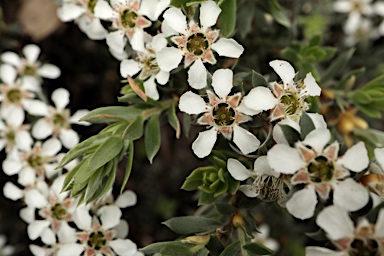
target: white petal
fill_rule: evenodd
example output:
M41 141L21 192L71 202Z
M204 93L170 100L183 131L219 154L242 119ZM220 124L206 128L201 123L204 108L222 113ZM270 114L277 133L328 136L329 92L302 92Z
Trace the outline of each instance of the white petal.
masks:
M322 152L325 146L329 141L331 137L330 131L327 129L319 128L321 129L316 129L312 131L308 134L303 142L303 143L310 146L319 154Z
M57 88L52 94L51 98L55 105L57 109L62 110L69 104L70 98L70 96L69 91L63 88Z
M100 21L100 19L94 18L89 18L86 16L82 16L77 20L78 22L79 28L87 35L89 39L96 40L100 40L105 39L108 34L108 32L103 26Z
M48 105L42 101L38 100L25 99L21 102L24 108L29 114L37 116L44 116L48 115L49 111L48 109Z
M363 27L363 19L360 13L356 12L351 12L348 16L347 20L343 28L345 33L349 35L354 34L358 31L358 29Z
M44 228L48 227L51 223L47 220L37 220L28 225L27 232L30 239L33 240L37 239L41 234L43 232Z
M36 189L31 189L25 192L25 203L26 203L28 207L41 209L41 208L45 207L48 203L47 199Z
M239 126L234 126L233 131L233 140L234 142L239 148L243 154L248 154L254 151L260 146L260 142L255 135L254 135L245 129Z
M172 29L166 20L163 20L162 25L161 23L161 27L162 35L163 33L165 37L176 35L180 34L177 32L173 29Z
M141 69L139 63L131 59L124 59L120 64L120 73L122 77L127 78L128 74L130 76L133 76L138 73Z
M302 160L300 154L296 149L292 148L287 145L283 144L277 144L269 150L267 155L269 164L273 170L280 173L289 174L293 174L301 168L305 167L306 163Z
M87 114L89 113L89 110L83 109L80 110L77 110L70 118L70 120L69 120L71 124L75 124L87 126L91 125L91 123L84 121L78 121Z
M382 169L384 170L384 148L375 148L374 151L374 153L376 160Z
M26 187L27 186L33 185L36 179L36 172L33 168L28 166L29 167L25 167L20 171L18 179L18 183L21 185Z
M124 48L126 44L126 40L127 40L123 32L119 30L116 31L112 32L110 32L106 37L106 42L108 46L116 52L120 52L119 53L124 51Z
M346 253L343 251L334 251L327 248L310 246L308 247L306 247L305 254L307 256L346 256Z
M11 182L6 182L3 188L3 193L5 197L14 201L15 201L22 198L23 196L23 190L22 190Z
M317 225L323 229L327 234L329 238L335 241L344 238L352 238L354 235L354 225L352 221L349 217L347 211L344 210L335 205L331 205L323 209L317 216L316 221Z
M188 71L188 82L191 87L195 89L201 89L207 86L207 72L205 67L201 60L202 59L197 59L193 64Z
M167 8L170 2L170 0L142 0L140 6L140 13L141 13L149 18L153 21L156 21L161 13Z
M84 13L85 13L85 9L82 7L75 4L64 4L62 7L58 8L57 13L58 16L61 21L66 22L76 19Z
M110 247L119 255L132 255L137 251L137 247L135 243L128 239L117 239L109 242Z
M24 90L36 92L40 93L41 92L42 92L41 84L41 80L39 78L32 76L23 76L21 79L21 88Z
M228 171L234 179L241 181L243 181L251 177L251 171L247 169L244 165L239 162L238 160L230 158L227 162L227 167Z
M278 101L274 96L271 91L271 90L265 87L260 86L255 88L254 88L249 92L247 96L244 97L243 101L248 108L255 110L268 110L274 107L275 107L278 102Z
M1 60L5 63L10 64L16 67L20 66L21 64L21 60L19 56L19 55L14 52L5 52L1 54Z
M53 127L50 123L49 124L45 118L41 118L35 123L32 129L32 136L36 138L37 139L44 139L51 135L53 132Z
M109 20L113 18L115 14L115 12L112 8L106 1L102 0L98 0L94 8L94 15L99 18L105 20Z
M314 125L316 129L318 128L322 128L326 129L327 128L327 124L324 119L324 118L321 114L315 113L307 113L307 114L311 119L314 124Z
M300 133L300 129L301 131L299 124L291 119L291 118L288 117L284 119L276 124L273 128L273 139L279 144L289 144L285 137L284 132L283 134L282 126L285 125L289 126L294 129Z
M237 43L234 39L220 38L218 41L213 44L212 44L211 48L215 51L221 56L223 56L233 58L239 58L242 53L243 53L244 49L241 45Z
M254 173L258 175L267 175L276 177L276 178L280 176L280 173L278 173L272 170L269 164L267 156L261 156L257 158L254 163Z
M366 168L368 166L369 162L368 153L364 143L363 142L359 142L349 149L346 152L341 159L338 160L337 163L342 165L346 168L354 172L360 172Z
M70 149L77 145L79 142L79 136L74 130L70 129L61 129L60 132L59 137L65 148Z
M161 33L158 34L152 38L151 46L154 51L157 52L161 50L162 49L168 45L166 38L165 40L165 35Z
M135 205L137 202L137 196L133 191L129 190L126 190L128 191L123 191L125 192L120 195L119 195L115 203L118 207L123 208L129 207Z
M29 151L33 142L33 140L29 132L22 130L23 131L18 131L15 135L15 141L17 148L18 148L25 151Z
M176 31L182 34L185 34L186 32L187 26L186 17L182 12L181 10L177 8L171 7L163 14L164 19L171 28Z
M240 103L240 105L235 109L241 113L252 116L255 115L256 115L262 112L262 110L254 110L249 108L245 105L244 100Z
M180 98L179 103L179 109L184 112L191 115L192 114L199 114L205 112L206 112L206 104L203 98L200 96L190 91L185 92Z
M35 210L34 208L26 207L22 209L21 209L19 213L20 218L24 221L29 224L33 222L35 219Z
M106 206L103 206L103 207L99 209L98 214L99 212L102 226L105 230L110 229L118 225L119 222L122 215L122 213L119 207L115 205L110 205Z
M306 187L294 193L292 197L287 201L286 206L288 211L295 217L304 220L302 219L307 219L313 216L314 214L317 202L317 196L313 186L306 186Z
M353 2L346 0L340 0L333 3L333 9L335 12L348 13L352 11L353 6Z
M109 50L112 56L116 58L117 60L122 61L124 59L128 58L129 56L127 52L123 49L122 51L117 51L113 49L110 47L109 46Z
M306 94L304 95L316 96L320 96L321 92L321 88L319 86L316 82L314 78L311 73L308 73L305 78L304 81L305 88Z
M383 238L384 236L384 209L381 209L379 212L376 222L375 227L375 236L378 237Z
M15 174L19 173L22 167L22 165L21 161L17 159L12 159L8 158L4 160L2 164L2 168L4 172L6 175L11 176Z
M119 223L114 229L115 230L117 234L116 235L117 238L126 238L127 234L128 236L129 228L127 220L121 219Z
M50 138L43 143L42 147L42 151L43 155L52 157L56 155L61 149L61 145L60 141L56 138Z
M83 251L84 251L84 246L81 244L73 243L71 244L64 244L60 245L59 249L57 252L56 256L80 256Z
M294 69L289 62L285 61L278 60L274 60L269 63L270 66L272 67L282 80L284 84L284 86L293 82L293 78L295 77L295 71Z
M233 86L232 82L233 80L233 74L232 70L228 69L219 69L214 72L212 78L212 87L213 87L216 94L221 98L225 98L230 92Z
M82 230L89 230L91 227L92 221L92 217L91 217L87 208L83 206L78 206L74 212L73 216L73 220L77 227Z
M145 94L149 97L155 100L158 100L160 97L157 89L157 85L155 81L155 77L153 76L152 76L143 83Z
M356 211L364 207L368 203L369 199L369 194L366 188L365 188L351 178L348 178L343 181L340 181L333 185L334 191L333 198L334 204L339 206L349 211Z
M49 256L49 254L45 248L40 247L33 244L30 244L29 247L29 249L34 256Z
M166 47L157 53L157 61L160 68L161 69L168 72L176 68L177 68L183 57L183 52L179 49L172 47Z
M52 245L56 243L56 236L52 229L48 228L44 228L41 234L41 238L43 243L47 245Z
M166 71L160 70L156 75L155 77L157 82L162 85L164 85L168 82L170 75L170 73Z
M37 45L31 44L30 44L23 47L22 51L27 60L28 60L29 64L35 63L37 60L41 50L40 49Z
M17 74L17 72L14 67L11 66L7 64L5 64L0 66L0 77L2 82L9 85L13 84L16 78Z
M209 0L202 3L200 9L200 25L205 28L211 27L216 24L216 22L220 13L221 13L221 9L218 6L214 1Z
M217 132L213 127L212 129L202 132L200 132L197 138L193 143L192 145L192 149L196 155L200 158L204 158L210 154L216 141L217 137Z
M145 41L144 39L145 35L143 29L136 29L135 32L130 40L130 44L131 44L133 50L141 52L145 52L147 51L144 45Z
M259 195L259 191L255 189L255 187L251 185L241 185L239 188L240 191L244 193L247 197L249 197L253 198L258 196Z
M57 233L58 238L58 242L63 243L72 243L76 242L77 238L76 237L76 231L74 228L70 227L66 221L62 221L64 222L61 222L60 227Z
M37 71L37 72L40 76L45 78L54 79L58 78L61 74L61 70L56 66L52 64L43 64Z
M24 120L25 116L24 110L22 107L14 105L8 105L6 106L2 105L1 109L0 107L1 115L5 120L10 120L14 117L11 116L17 116L13 118L15 118Z

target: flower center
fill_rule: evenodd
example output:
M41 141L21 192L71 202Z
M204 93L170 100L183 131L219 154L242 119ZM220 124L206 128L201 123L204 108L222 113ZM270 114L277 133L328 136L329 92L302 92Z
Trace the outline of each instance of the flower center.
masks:
M327 158L323 156L320 156L316 157L314 162L310 163L308 167L308 173L309 171L311 181L318 183L320 183L324 181L329 181L333 178L334 168L333 163L329 162Z
M201 56L209 46L209 43L207 39L203 33L197 33L192 35L188 38L186 46L187 46L187 50L191 53L198 56Z
M121 14L120 16L122 25L126 28L134 28L136 25L136 21L138 17L138 16L135 12L128 9L125 9Z
M88 237L88 243L87 241L88 246L92 248L97 251L98 251L105 247L107 243L107 239L105 235L102 231L98 230L90 233Z
M52 217L58 220L62 220L66 218L67 214L67 210L66 209L62 204L58 203L51 207Z
M221 126L228 126L232 125L235 121L236 113L235 111L229 104L225 103L220 103L213 109L212 114L216 125Z
M355 239L351 244L351 256L377 256L381 255L378 250L378 246L379 248L377 241L376 241L372 239L366 239L362 240L358 239Z
M39 154L32 154L28 156L27 161L28 165L34 169L37 169L43 166L44 162L44 161L43 157Z
M15 132L12 130L10 130L6 132L5 135L5 139L10 142L14 142L15 140Z
M298 108L299 102L299 101L296 95L291 93L289 93L281 97L280 102L284 105L285 111L286 113L291 115L295 114Z
M24 67L23 74L27 76L35 76L36 74L36 67L34 66L28 65Z
M156 56L145 54L139 53L139 54L138 58L140 63L142 63L143 67L140 75L141 79L145 80L145 79L151 75L157 74L159 71L158 62L157 64Z
M97 0L89 0L88 5L88 9L93 13L94 13L95 5L96 7Z
M60 129L60 128L64 128L68 126L68 117L67 113L55 113L53 116L53 122L54 126Z
M20 102L22 98L22 94L20 90L18 89L12 89L8 91L7 96L8 99L11 103L16 104Z

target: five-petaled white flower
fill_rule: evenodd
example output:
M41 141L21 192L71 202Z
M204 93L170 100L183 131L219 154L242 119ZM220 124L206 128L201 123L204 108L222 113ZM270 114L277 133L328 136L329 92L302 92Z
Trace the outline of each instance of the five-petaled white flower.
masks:
M233 39L221 38L217 40L219 36L219 30L212 30L211 27L215 25L221 10L214 1L209 0L202 3L200 9L200 26L191 20L187 25L186 17L180 9L171 7L164 14L164 23L175 31L176 35L171 37L172 42L176 44L177 48L173 47L166 47L157 54L158 63L161 69L166 71L170 71L176 68L179 64L184 56L184 67L186 68L192 64L188 72L188 81L191 87L198 89L206 87L207 72L203 63L215 64L216 60L212 51L216 51L219 55L234 58L238 58L243 52L244 48Z
M216 141L218 133L221 133L226 139L233 140L243 154L247 154L256 150L261 142L251 133L239 125L252 119L246 114L249 110L241 103L241 92L231 96L227 95L231 92L232 86L233 72L228 69L220 69L215 71L212 77L212 86L217 96L208 89L207 92L210 103L206 103L202 97L190 91L183 94L180 99L179 106L180 110L189 114L199 114L204 113L198 120L199 124L213 127L207 131L200 132L198 137L192 145L192 149L197 156L201 158L209 155Z

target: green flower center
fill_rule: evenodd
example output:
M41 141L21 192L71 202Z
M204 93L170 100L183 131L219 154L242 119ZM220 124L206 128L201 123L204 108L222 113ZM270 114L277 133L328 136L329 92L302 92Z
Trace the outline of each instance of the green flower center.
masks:
M5 139L8 141L12 141L11 142L15 141L15 133L12 129L11 131L7 131L5 135Z
M216 125L221 126L227 126L232 125L235 121L236 112L235 111L231 106L226 103L219 103L214 109L212 113Z
M36 68L37 67L28 65L24 67L23 74L29 76L35 76L36 74Z
M55 113L52 120L53 120L53 122L54 126L60 128L67 127L68 123L68 116L64 113Z
M200 33L197 33L192 35L188 38L186 46L187 46L187 50L191 53L198 56L201 56L209 46L209 43L207 39L204 34Z
M66 218L67 214L67 210L66 209L62 204L58 203L51 207L52 217L53 217L58 220L62 220Z
M318 183L325 181L329 181L333 178L334 168L333 163L329 162L327 158L323 156L318 156L320 157L316 157L314 162L310 163L308 167L308 172L310 173L310 177L311 181Z
M125 9L121 14L120 16L122 25L126 28L134 28L136 25L136 21L138 17L138 16L135 12L128 9Z
M286 113L291 115L295 114L298 108L299 102L299 101L296 95L294 94L288 93L290 94L285 95L281 97L280 101L284 106L285 111Z
M88 5L88 9L93 13L94 13L95 5L96 7L97 0L89 0Z
M377 256L381 255L378 250L379 247L377 242L376 241L372 239L368 239L364 240L356 239L351 243L351 256Z
M44 163L44 160L42 156L38 154L30 154L32 155L28 156L27 161L28 165L34 169L36 169L42 167Z
M90 247L98 251L105 247L107 243L107 239L105 235L102 231L98 230L97 231L93 231L93 232L89 234L87 245Z
M20 102L22 98L22 92L18 89L12 89L8 91L7 96L7 97L11 103L15 104L20 103Z

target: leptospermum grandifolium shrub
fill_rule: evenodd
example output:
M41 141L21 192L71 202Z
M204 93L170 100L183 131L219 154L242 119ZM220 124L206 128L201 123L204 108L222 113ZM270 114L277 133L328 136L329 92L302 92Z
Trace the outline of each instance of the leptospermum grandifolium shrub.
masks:
M384 255L384 136L381 119L384 106L384 68L376 58L383 57L384 2L360 0L315 1L241 0L200 1L178 0L62 0L56 13L63 22L74 21L91 40L104 40L110 53L119 61L123 86L116 105L72 113L67 107L70 99L69 92L63 88L56 89L49 97L43 97L41 86L43 79L55 79L61 74L58 67L37 61L41 50L35 45L24 46L22 53L4 52L1 57L0 77L1 81L0 142L7 155L2 164L4 173L10 176L17 175L17 184L7 182L3 190L5 196L12 200L22 200L25 206L19 216L28 224L27 233L31 241L30 250L33 255L125 255L233 256L270 255ZM134 156L142 137L147 158L151 164L160 150L162 142L161 130L164 125L172 126L176 139L188 135L192 125L200 132L190 140L191 157L203 160L186 178L180 189L193 192L199 207L194 215L173 217L163 223L179 237L175 240L155 242L140 249L128 237L128 224L122 217L122 209L136 204L136 193L124 189L135 169ZM284 232L258 216L258 209L263 204L296 222L307 242L289 246L268 236ZM105 124L105 128L96 135L83 139L72 129L72 125ZM118 165L124 158L127 162L119 196L115 200L112 192ZM377 52L369 62L363 62L353 54L366 52L369 47Z

